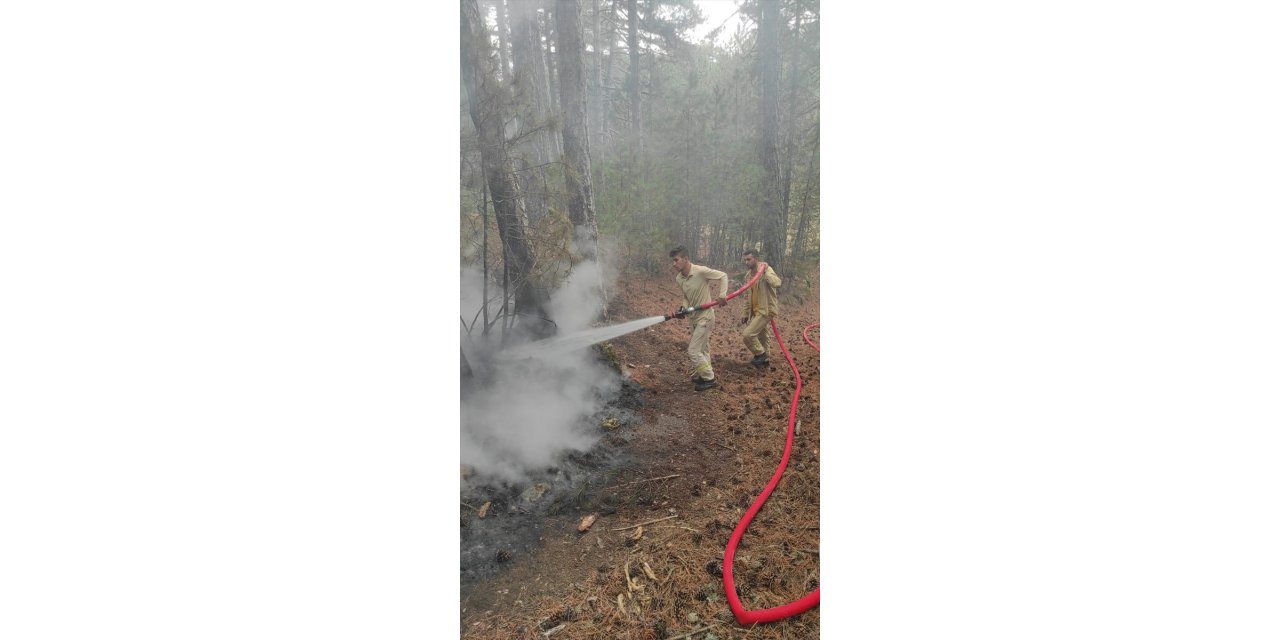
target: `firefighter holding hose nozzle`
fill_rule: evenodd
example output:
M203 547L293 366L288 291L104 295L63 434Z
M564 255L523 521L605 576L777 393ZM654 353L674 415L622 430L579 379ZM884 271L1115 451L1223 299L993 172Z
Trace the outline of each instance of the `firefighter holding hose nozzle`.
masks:
M692 264L685 247L679 246L668 253L672 260L671 267L676 273L676 280L680 287L685 299L686 308L677 311L675 317L689 316L691 335L687 352L693 368L691 375L695 391L703 391L718 386L711 363L710 352L710 336L714 327L715 311L714 307L703 309L690 309L712 302L709 283L719 281L719 294L714 300L716 307L727 305L728 276L723 272L705 266Z

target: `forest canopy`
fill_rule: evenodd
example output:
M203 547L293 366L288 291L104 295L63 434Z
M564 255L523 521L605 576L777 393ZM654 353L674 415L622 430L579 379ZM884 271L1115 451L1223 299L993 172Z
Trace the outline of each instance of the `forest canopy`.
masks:
M666 266L668 248L687 246L697 261L724 266L734 265L745 248L758 249L781 274L810 270L818 258L820 184L819 105L819 13L817 0L748 0L733 4L744 20L728 20L700 39L695 35L708 21L695 0L461 0L461 265L483 271L503 309L533 313L576 264L599 257L617 269L656 272ZM506 321L487 316L483 328ZM601 303L608 298L601 277Z

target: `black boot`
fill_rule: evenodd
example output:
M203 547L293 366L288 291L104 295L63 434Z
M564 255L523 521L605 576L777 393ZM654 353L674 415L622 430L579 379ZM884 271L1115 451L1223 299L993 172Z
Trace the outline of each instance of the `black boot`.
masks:
M754 356L750 363L755 366L767 366L769 363L768 354L766 352Z
M700 380L695 383L695 391L704 391L719 386L718 380L714 379L709 380Z

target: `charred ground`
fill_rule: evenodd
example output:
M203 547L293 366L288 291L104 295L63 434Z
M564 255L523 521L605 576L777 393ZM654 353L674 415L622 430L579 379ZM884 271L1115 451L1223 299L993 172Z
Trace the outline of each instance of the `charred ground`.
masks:
M736 330L743 302L739 300L718 311L711 352L721 388L695 394L688 381L685 348L689 329L683 321L671 321L612 341L604 350L627 380L608 408L589 419L603 434L593 450L568 456L523 486L495 485L464 477L460 510L462 563L461 637L471 639L541 638L554 628L553 638L663 639L707 627L691 638L817 638L821 608L781 622L752 628L741 628L733 619L724 598L720 567L729 533L775 469L781 455L794 378L774 343L769 369L754 368ZM801 597L820 583L819 522L820 357L801 339L801 329L819 318L817 280L789 282L778 326L805 381L790 465L780 484L744 536L737 553L735 575L743 602L749 609L777 606ZM679 293L669 277L631 278L611 304L611 315L619 320L658 314L679 304ZM577 532L579 521L593 512L600 516L586 533ZM477 511L489 501L484 519Z

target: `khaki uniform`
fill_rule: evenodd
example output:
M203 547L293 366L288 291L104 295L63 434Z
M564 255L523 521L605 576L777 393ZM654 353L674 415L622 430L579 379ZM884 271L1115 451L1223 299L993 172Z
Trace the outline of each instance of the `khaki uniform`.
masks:
M714 326L715 307L693 312L689 317L691 337L687 352L693 369L690 376L696 380L711 380L715 378L711 363L709 339ZM720 281L719 293L715 298L724 297L728 294L728 276L723 272L699 265L691 265L689 276L677 273L675 277L685 297L685 306L698 306L713 300L709 285L711 281Z
M770 335L770 319L777 315L779 306L776 290L783 283L771 267L766 267L766 271L748 291L750 303L746 306L746 325L742 331L744 343L753 355L767 354ZM745 278L748 282L755 273L747 273Z

